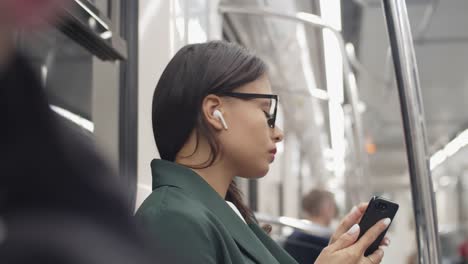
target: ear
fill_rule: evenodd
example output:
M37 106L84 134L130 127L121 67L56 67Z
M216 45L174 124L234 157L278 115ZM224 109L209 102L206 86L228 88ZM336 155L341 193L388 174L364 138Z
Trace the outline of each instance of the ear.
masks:
M206 96L203 101L202 104L202 113L204 117L207 122L207 124L214 128L216 130L224 130L222 123L217 117L213 115L214 111L217 109L223 113L224 114L223 110L222 109L222 102L220 97L212 94Z

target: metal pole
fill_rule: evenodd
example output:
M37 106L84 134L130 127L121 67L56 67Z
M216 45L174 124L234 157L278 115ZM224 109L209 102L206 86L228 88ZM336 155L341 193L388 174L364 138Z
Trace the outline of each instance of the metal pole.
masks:
M353 120L353 135L356 146L358 150L356 159L357 163L356 168L358 179L356 186L363 179L366 165L366 157L364 149L364 143L361 117L358 108L358 101L359 99L357 87L353 84L351 79L352 73L350 63L343 38L341 32L325 22L318 16L307 13L301 13L294 15L281 13L267 8L261 8L250 6L241 7L225 5L219 5L219 11L224 14L236 14L253 15L267 17L274 17L301 23L305 25L323 29L327 29L334 33L339 43L343 61L344 87L348 98L350 98Z
M428 154L425 124L418 72L411 30L405 1L399 0L382 0L385 14L395 70L400 101L404 130L413 202L416 225L416 231L419 253L419 262L426 264L436 264L441 263L440 244L438 236L437 214Z

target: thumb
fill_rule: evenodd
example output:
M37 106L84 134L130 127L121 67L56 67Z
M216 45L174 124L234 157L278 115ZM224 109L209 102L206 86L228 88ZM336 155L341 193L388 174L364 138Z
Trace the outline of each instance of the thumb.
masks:
M330 245L329 244L329 249L333 252L346 248L350 246L355 243L358 238L360 232L360 228L358 224L355 224L345 233L340 236L335 242Z

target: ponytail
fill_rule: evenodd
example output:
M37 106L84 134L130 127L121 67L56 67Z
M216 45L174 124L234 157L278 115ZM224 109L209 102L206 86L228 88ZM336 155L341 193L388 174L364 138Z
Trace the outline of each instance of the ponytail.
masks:
M242 216L246 221L248 223L253 223L255 222L253 213L250 208L244 204L242 197L242 194L237 185L235 181L232 181L228 189L226 196L226 201L232 202L237 208L240 212Z

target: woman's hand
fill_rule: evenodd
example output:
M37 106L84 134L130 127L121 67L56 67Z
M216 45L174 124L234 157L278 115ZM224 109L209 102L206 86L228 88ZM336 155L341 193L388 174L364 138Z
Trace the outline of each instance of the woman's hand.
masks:
M335 232L332 236L330 240L330 244L334 243L337 239L351 228L351 227L359 222L364 214L368 206L368 205L367 201L366 203L362 203L357 206L353 207L352 209L342 220ZM385 237L382 241L381 246L389 246L390 244L390 240L386 235Z
M357 224L365 211L367 207L367 204L361 204L357 207L354 207L353 209L342 221L331 239L329 246L324 249L316 261L315 264L369 264L376 264L380 263L383 257L384 253L382 246L370 255L364 258L364 253L366 250L388 226L390 223L390 219L383 219L377 223L370 229L357 241L360 231L359 225ZM382 245L384 246L389 244L388 238L384 238Z

